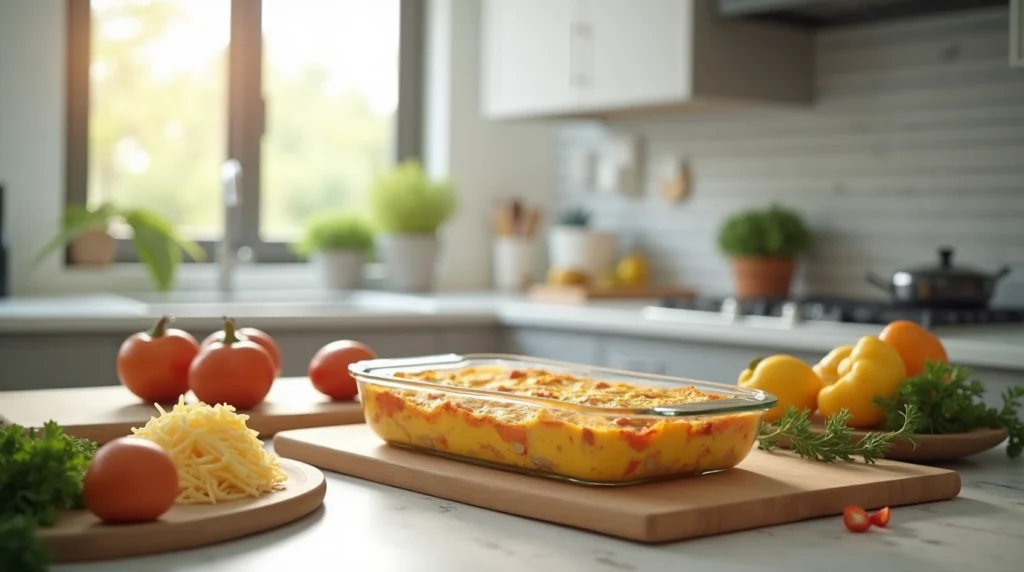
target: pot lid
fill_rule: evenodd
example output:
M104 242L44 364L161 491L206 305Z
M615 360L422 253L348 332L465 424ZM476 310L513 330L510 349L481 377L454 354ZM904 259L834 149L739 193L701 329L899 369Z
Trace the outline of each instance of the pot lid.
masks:
M993 273L986 272L969 267L961 266L954 266L953 262L954 248L945 246L938 249L938 255L939 261L938 265L924 265L907 269L902 271L903 272L922 277L942 277L947 278L951 277L965 279L989 279L993 277Z

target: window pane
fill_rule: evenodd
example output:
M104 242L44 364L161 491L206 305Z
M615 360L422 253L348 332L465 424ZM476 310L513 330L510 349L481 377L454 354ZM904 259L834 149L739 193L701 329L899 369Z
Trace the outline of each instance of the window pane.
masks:
M88 203L112 200L121 206L149 207L167 218L185 234L194 238L216 238L222 234L218 171L226 155L226 64L230 15L230 0L91 0L92 26L90 78L89 161Z
M264 50L263 81L267 107L267 121L261 155L261 236L268 241L292 239L310 215L328 209L361 207L374 173L393 162L394 124L398 95L399 35L399 0L264 0L262 19Z

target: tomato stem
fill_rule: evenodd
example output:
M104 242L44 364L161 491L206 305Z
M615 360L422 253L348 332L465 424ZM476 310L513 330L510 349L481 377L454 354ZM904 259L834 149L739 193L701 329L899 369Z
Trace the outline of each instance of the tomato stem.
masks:
M159 319L149 331L148 333L151 338L157 338L165 336L167 326L175 320L173 316L164 315Z
M224 335L222 343L225 345L230 345L242 341L241 337L237 335L235 321L231 318L227 317L223 317L224 323L223 331Z
M755 369L764 358L760 357L756 357L758 358L755 358L749 363L748 368L752 371Z

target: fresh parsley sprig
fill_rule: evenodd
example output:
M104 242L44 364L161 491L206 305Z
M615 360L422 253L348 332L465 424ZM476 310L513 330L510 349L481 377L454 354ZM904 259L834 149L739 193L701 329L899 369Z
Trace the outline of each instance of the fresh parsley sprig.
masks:
M7 426L0 434L0 515L24 515L44 526L52 525L61 510L81 507L82 480L89 463L96 450L96 443L66 435L56 422L50 421L39 431L32 429L28 431L17 425Z
M885 428L890 429L900 424L899 412L907 406L914 406L920 413L913 428L913 433L926 434L941 434L962 433L981 428L1004 428L1010 433L1006 453L1011 458L1018 458L1024 451L1024 424L1018 414L1024 395L1024 386L1012 386L1002 394L1003 404L1000 408L989 407L982 400L985 389L983 382L973 379L971 370L964 366L928 361L925 365L925 371L918 375L903 382L895 396L890 399L879 398L875 400L886 413Z
M904 423L894 431L868 433L859 439L854 439L853 430L847 425L852 415L845 409L827 418L823 430L815 430L810 418L810 411L788 406L781 417L770 423L763 425L758 436L758 445L762 450L771 451L778 448L779 439L787 439L791 450L800 457L827 463L834 463L840 461L855 462L855 457L860 457L864 463L873 464L881 458L894 440L903 439L913 442L912 436L919 412L910 404L901 413Z
M40 430L28 430L15 424L0 429L0 570L15 570L27 572L41 572L47 569L49 553L36 534L37 527L53 525L62 510L82 507L82 483L86 469L97 449L97 443L67 435L57 423L50 421Z

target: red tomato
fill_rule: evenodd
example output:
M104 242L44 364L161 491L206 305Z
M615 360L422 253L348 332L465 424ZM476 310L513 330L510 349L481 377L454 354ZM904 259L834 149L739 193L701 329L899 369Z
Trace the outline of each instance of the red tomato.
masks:
M172 507L179 492L179 482L177 470L169 455L159 445L141 438L129 436L113 440L99 448L86 471L83 481L83 499L87 509L102 520L115 523L132 523L156 520Z
M868 530L871 525L871 521L867 513L862 507L851 505L844 508L843 515L843 521L846 528L852 532L860 533Z
M314 387L319 391L335 400L349 400L354 399L358 392L356 383L348 370L349 365L359 361L377 358L376 354L367 346L359 342L348 340L338 340L323 346L313 357L308 368L308 375Z
M879 527L886 527L890 520L890 507L884 507L870 514L870 521L872 525Z
M121 345L116 358L116 369L119 380L130 391L144 401L165 403L176 402L180 396L188 391L188 373L190 365L199 351L199 346L193 336L183 330L166 327L174 319L168 315L159 319L150 331L132 334Z
M281 359L279 346L273 338L267 333L255 328L246 327L235 330L236 337L252 341L264 348L270 356L275 366L275 377L280 376L281 372ZM215 342L223 342L224 338L224 329L212 333L204 339L200 345L203 349Z
M263 402L270 390L275 378L275 368L271 356L264 348L253 341L236 337L233 320L225 317L224 342L215 341L201 351L192 364L189 371L189 386L199 400L209 405L224 404L231 405L240 410L250 409Z

